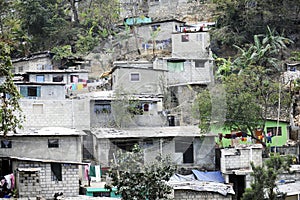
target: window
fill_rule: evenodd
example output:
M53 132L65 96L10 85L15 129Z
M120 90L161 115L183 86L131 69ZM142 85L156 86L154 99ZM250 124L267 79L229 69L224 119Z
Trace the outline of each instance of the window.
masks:
M277 136L275 135L280 136L282 136L282 132L281 127L278 127L278 134L276 134L277 130L277 127L267 127L267 133L271 132L272 134L272 136Z
M52 181L62 181L62 167L60 163L51 163L51 173Z
M59 140L57 139L48 139L48 148L58 148L59 146Z
M44 70L53 70L53 66L50 64L46 64L44 68L46 69Z
M184 71L184 62L182 61L168 61L167 64L168 70L171 72L180 72Z
M44 70L44 65L40 64L37 64L37 70Z
M20 86L20 94L24 97L40 97L41 95L41 87L37 86Z
M21 72L23 72L24 68L25 67L22 66L18 67L19 74Z
M104 113L111 113L111 105L109 104L95 104L94 108L94 112L97 114Z
M133 103L129 105L128 108L127 107L129 113L133 115L143 115L143 106L141 104L137 103Z
M148 110L149 112L149 104L144 104L143 106L143 110L147 112Z
M160 30L160 25L152 25L151 27L152 31L155 31Z
M153 146L154 142L153 144L153 139L146 139L143 141L144 147L149 147Z
M79 77L78 75L71 75L71 82L74 83L78 83Z
M175 140L175 152L178 153L183 153L183 163L193 163L194 161L193 143L193 139L191 138L186 138L182 137Z
M62 82L63 80L63 76L61 75L54 75L52 81L55 82Z
M184 42L189 42L189 35L182 35L181 37L181 41Z
M1 148L12 148L12 142L8 140L1 140Z
M28 87L28 96L31 96L36 97L41 95L37 93L40 91L38 91L38 87Z
M36 82L44 82L45 80L44 79L44 75L36 75Z
M203 41L203 36L204 38L203 34L197 34L197 39L195 40L199 41Z
M130 80L134 82L135 81L140 81L140 74L138 73L131 73L130 76Z
M204 68L205 66L205 62L207 61L201 60L195 60L195 67L198 68Z

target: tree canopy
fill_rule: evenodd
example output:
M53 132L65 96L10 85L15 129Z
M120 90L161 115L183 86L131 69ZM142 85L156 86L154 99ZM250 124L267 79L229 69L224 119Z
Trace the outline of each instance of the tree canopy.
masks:
M254 178L251 184L251 187L246 189L245 193L243 195L242 200L254 200L252 199L261 200L266 200L264 199L273 200L281 200L285 199L286 194L282 192L275 190L277 188L276 183L277 174L283 171L288 171L290 166L292 163L292 156L284 157L278 155L274 155L267 159L262 166L254 166L252 162L251 165L253 171L250 175Z
M14 48L13 55L15 57L23 56L29 53L33 52L49 50L61 48L68 51L68 54L83 55L90 51L102 41L106 39L107 35L111 35L115 33L115 25L119 19L119 8L117 0L107 1L95 0L91 1L63 0L34 0L10 1L0 0L1 7L0 12L0 17L2 38L9 37L13 39L14 43L18 48ZM64 48L68 46L71 48Z
M286 49L285 42L290 42L289 40L279 36L275 41L273 33L271 30L263 37L259 35L254 36L254 43L244 48L238 47L240 54L233 59L217 58L216 81L216 85L221 85L225 94L223 100L226 104L222 103L223 107L220 107L220 103L213 103L219 95L213 96L210 88L199 94L195 104L196 109L199 110L198 115L201 122L200 126L203 131L207 132L210 126L219 126L226 129L233 130L239 130L249 132L254 136L254 131L259 128L264 128L265 121L270 118L276 119L284 117L284 112L289 110L290 97L289 92L281 79L281 65L279 57L278 59L279 52ZM215 116L218 111L223 112L224 119L220 121L221 118L215 121ZM278 108L281 112L278 117ZM211 112L213 109L217 111Z
M127 200L135 199L146 200L166 199L171 192L172 187L166 184L166 183L175 172L176 167L170 163L170 159L168 157L164 158L161 155L156 158L156 160L150 163L145 163L144 159L143 150L137 145L135 145L131 152L123 152L119 151L112 162L112 167L110 168L109 175L112 179L111 185L106 185L107 188L116 187L118 192L122 197L122 199Z
M13 82L13 76L11 72L12 65L10 58L10 46L5 43L0 41L0 91L1 97L0 120L0 130L5 137L10 131L15 132L16 128L20 128L21 124L24 119L22 115L18 100L20 99L20 95L18 90Z
M241 45L245 43L249 43L253 41L253 35L265 33L268 26L285 36L289 36L292 40L299 32L299 20L300 0L280 0L276 1L268 0L258 0L254 1L242 0L214 0L217 6L217 27L215 35L221 43Z

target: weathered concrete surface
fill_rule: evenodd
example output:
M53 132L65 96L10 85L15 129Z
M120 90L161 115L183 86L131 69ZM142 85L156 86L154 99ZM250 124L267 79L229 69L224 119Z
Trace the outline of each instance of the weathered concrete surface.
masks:
M120 200L119 198L115 198L103 197L92 197L83 195L79 195L75 197L66 197L61 200L88 200L92 199L99 200ZM27 198L11 198L9 199L16 200L37 200L37 197L27 197L29 198L25 197ZM7 198L0 198L2 200L7 200ZM46 200L42 198L41 198L40 200Z

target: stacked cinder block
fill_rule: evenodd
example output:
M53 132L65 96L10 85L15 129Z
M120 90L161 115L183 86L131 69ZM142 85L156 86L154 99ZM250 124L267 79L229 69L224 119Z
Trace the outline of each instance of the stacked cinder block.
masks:
M174 199L177 200L200 200L198 199L207 200L232 200L232 195L228 194L229 195L224 196L218 193L214 192L206 192L187 190L175 190L174 193Z
M55 193L62 193L66 197L71 197L78 196L79 192L79 169L77 165L66 164L62 164L62 179L61 181L53 179L53 173L51 170L51 164L47 163L33 164L23 163L19 165L19 168L27 168L27 170L21 171L18 172L17 181L17 185L20 198L25 197L32 197L41 196L47 199L52 199Z

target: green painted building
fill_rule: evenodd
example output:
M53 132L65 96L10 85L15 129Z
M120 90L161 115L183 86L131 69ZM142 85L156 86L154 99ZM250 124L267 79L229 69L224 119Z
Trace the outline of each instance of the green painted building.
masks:
M283 146L287 141L289 137L289 133L288 129L289 123L287 122L279 121L278 126L278 134L276 134L277 130L277 121L275 120L268 120L265 125L263 141L265 141L268 147L269 146ZM231 131L225 131L221 129L212 128L211 131L213 133L218 134L222 133L222 140L220 141L219 137L215 137L216 142L219 146L220 147L228 147L233 145L237 143L242 144L251 144L252 142L250 138L248 136L248 139L245 135L237 137L239 136L235 135L234 137L234 132L232 135ZM271 133L272 136L268 136L268 133ZM231 133L232 138L229 138L229 137Z

